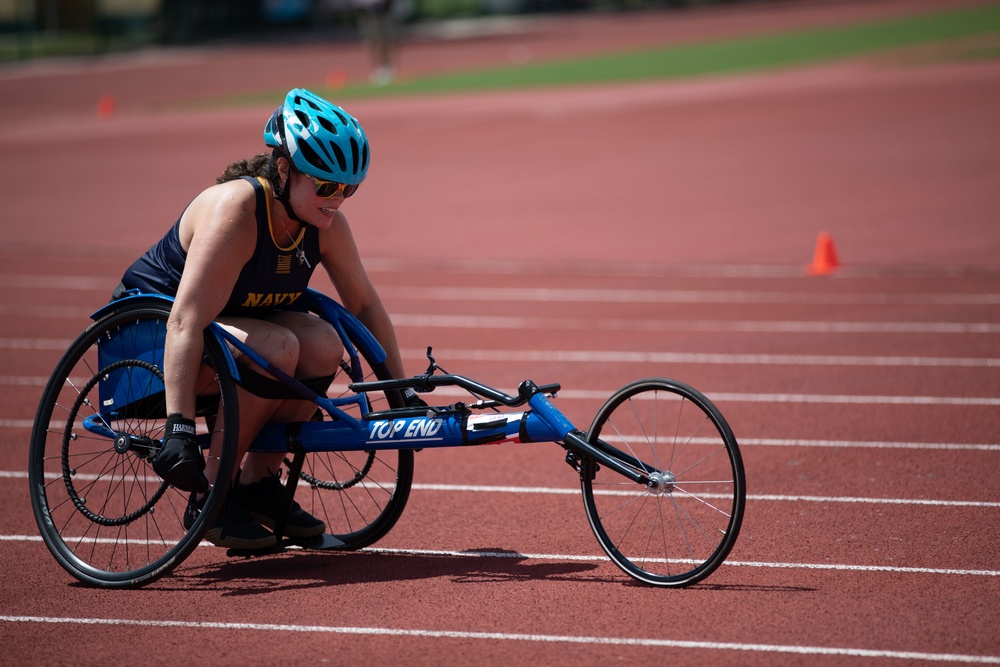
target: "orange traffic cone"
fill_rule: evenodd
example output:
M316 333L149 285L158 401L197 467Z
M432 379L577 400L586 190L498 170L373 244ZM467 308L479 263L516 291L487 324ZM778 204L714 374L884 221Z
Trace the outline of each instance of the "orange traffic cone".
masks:
M827 275L835 271L840 265L832 238L828 233L824 232L819 234L816 245L813 262L807 268L808 275Z
M325 81L326 87L335 91L339 91L347 85L348 81L348 76L346 71L338 69L334 69L327 73Z
M110 117L114 113L116 106L116 101L114 96L110 94L105 94L99 99L97 107L97 114L99 118L105 119Z

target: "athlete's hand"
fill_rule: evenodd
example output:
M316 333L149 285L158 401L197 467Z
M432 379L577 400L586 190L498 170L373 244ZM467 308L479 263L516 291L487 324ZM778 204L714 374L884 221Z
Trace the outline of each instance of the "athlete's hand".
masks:
M427 403L423 401L415 391L411 388L408 388L403 391L404 406L413 408L418 407L427 407Z
M204 474L205 463L200 447L195 438L196 432L195 421L183 418L180 414L171 414L167 419L162 447L152 463L154 471L167 482L182 491L204 493L209 487L208 479Z

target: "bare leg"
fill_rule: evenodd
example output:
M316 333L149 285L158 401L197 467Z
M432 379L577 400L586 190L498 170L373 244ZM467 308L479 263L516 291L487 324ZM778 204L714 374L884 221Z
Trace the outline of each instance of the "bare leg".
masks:
M219 323L284 372L302 379L333 375L337 369L343 353L343 348L332 327L318 318L304 313L278 312L265 319L235 318L221 318ZM237 392L240 409L238 460L244 460L241 481L247 483L258 481L277 472L282 464L284 453L246 453L263 426L271 422L307 421L317 408L312 402L297 400L280 400L261 398L238 387ZM255 371L264 372L260 368L250 364ZM207 473L211 478L213 471L208 469Z

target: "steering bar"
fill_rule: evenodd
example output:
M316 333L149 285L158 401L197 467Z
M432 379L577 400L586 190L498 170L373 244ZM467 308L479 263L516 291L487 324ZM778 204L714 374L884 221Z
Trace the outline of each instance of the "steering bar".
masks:
M512 396L463 376L447 374L440 375L419 375L410 378L351 383L349 388L356 392L413 389L419 393L431 392L437 386L457 386L467 390L475 395L492 400L507 407L515 407L525 404L536 393L557 393L561 388L561 384L550 384L539 386L527 379L518 386L518 396Z

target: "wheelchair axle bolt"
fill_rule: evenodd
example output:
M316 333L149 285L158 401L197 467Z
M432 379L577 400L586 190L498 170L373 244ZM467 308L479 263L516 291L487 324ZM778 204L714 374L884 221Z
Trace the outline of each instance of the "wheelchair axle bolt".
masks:
M119 434L116 438L114 444L114 448L117 453L122 454L126 453L131 448L131 437L127 434Z
M655 495L660 495L673 492L676 479L674 475L668 471L662 472L655 472L649 475L649 481L646 486L650 492Z

